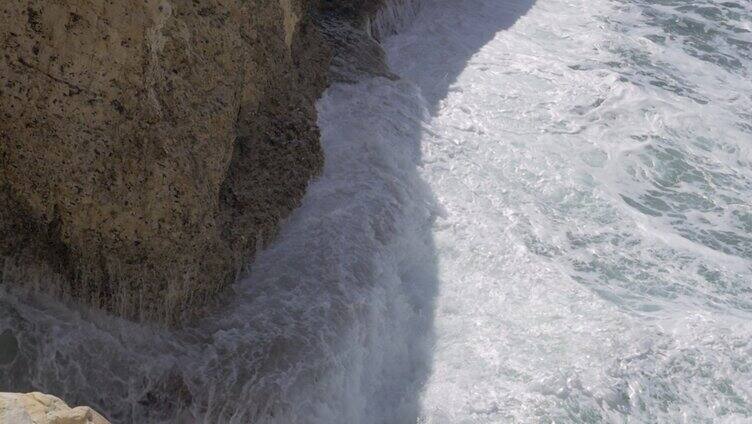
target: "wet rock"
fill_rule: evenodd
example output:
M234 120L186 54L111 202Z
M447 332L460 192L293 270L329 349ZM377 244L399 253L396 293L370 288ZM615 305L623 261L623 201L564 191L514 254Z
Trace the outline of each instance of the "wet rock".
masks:
M99 0L9 0L0 2L0 278L0 283L8 282L60 298L73 299L133 319L176 324L203 314L260 247L272 240L280 223L300 202L308 183L324 166L314 103L325 88L334 51L333 77L340 81L356 81L365 74L397 78L388 71L380 45L371 37L368 23L383 0L149 0L134 3Z
M59 296L73 298L130 318L174 323L201 314L221 289L230 283L258 246L271 240L279 223L299 202L310 179L323 167L314 103L325 87L329 53L308 12L314 7L309 0L149 0L135 3L100 0L11 0L0 2L0 279Z

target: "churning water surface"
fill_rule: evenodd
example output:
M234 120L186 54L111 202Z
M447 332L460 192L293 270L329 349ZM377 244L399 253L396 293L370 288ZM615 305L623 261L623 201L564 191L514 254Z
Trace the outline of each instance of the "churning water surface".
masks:
M536 0L425 0L415 15L412 2L397 1L375 25L381 34L400 26L404 29L383 41L392 69L402 80L376 78L332 86L318 105L327 165L272 246L259 254L248 277L236 285L222 312L180 332L149 328L33 297L4 292L0 298L0 333L15 344L0 355L0 390L44 390L104 410L115 422L352 423L749 422L752 418L752 4L747 0ZM388 20L411 17L409 26Z
M443 209L433 228L440 282L435 303L433 367L421 398L421 417L431 423L557 422L752 422L752 31L752 3L712 1L470 0L441 2L425 9L413 26L387 43L394 70L419 85L432 113L423 130L420 172Z

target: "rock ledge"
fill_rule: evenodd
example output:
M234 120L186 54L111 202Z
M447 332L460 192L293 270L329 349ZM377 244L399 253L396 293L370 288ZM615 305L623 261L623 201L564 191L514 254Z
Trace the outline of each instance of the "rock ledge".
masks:
M0 424L110 424L107 420L91 408L83 406L71 408L63 401L57 397L37 392L27 394L11 393L0 393Z

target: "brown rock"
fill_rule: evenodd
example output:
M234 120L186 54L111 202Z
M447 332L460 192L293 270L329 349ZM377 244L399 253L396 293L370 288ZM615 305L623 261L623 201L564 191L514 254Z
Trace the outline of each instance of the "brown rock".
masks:
M299 203L309 179L322 168L323 159L318 140L314 103L324 87L329 54L311 20L306 0L149 0L138 2L114 2L103 0L7 0L0 3L0 232L1 279L83 301L128 317L174 323L198 313L230 281L255 248L271 239L279 222Z

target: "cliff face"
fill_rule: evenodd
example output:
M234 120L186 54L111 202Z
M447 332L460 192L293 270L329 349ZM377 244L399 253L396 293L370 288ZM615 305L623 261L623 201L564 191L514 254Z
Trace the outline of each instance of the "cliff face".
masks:
M299 203L308 181L323 166L314 103L325 86L330 54L312 21L308 0L149 0L137 2L112 2L104 0L4 0L0 6L0 258L4 261L1 279L74 299L132 318L174 322L197 313L234 278L241 263L248 260L255 248L271 239L279 222Z

